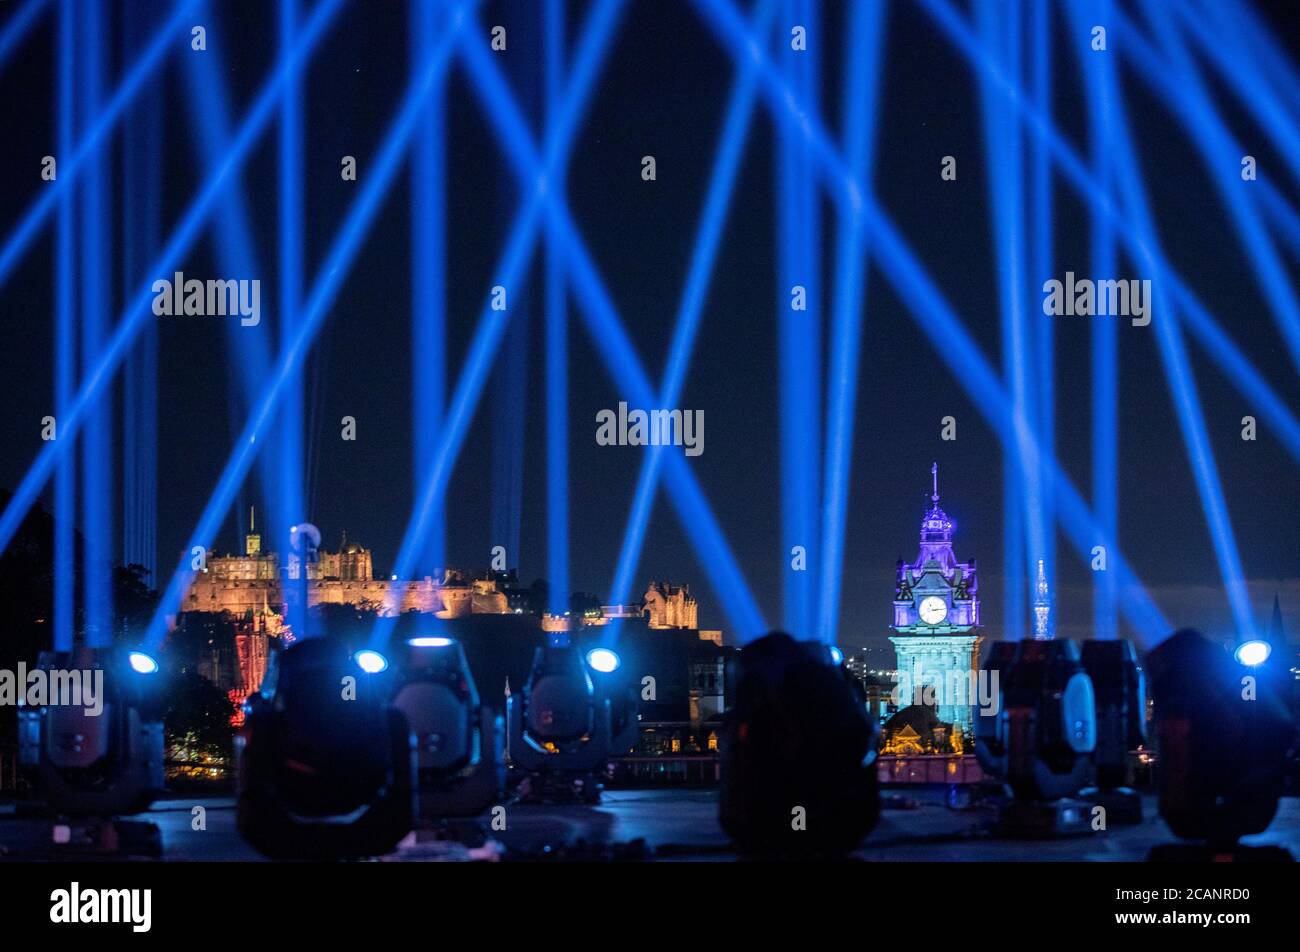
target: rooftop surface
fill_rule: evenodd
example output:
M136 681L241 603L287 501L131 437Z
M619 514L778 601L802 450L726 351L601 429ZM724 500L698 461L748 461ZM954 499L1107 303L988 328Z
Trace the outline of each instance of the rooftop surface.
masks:
M738 858L717 822L716 790L608 790L597 806L512 804L507 807L507 830L493 833L498 848L487 851L503 858L606 858L617 855L673 860L727 861ZM1147 797L1141 824L1054 840L1017 840L994 835L995 809L981 805L964 811L947 808L940 790L927 788L887 794L880 821L854 857L869 861L1144 861L1151 847L1174 840ZM262 858L236 834L234 798L187 797L160 801L138 819L155 822L162 832L165 861L256 861ZM50 846L51 820L19 815L12 804L0 804L0 860L43 860L57 857ZM1242 841L1251 846L1283 846L1300 857L1300 800L1286 797L1267 832ZM463 849L422 840L407 844L383 859L399 862L472 858ZM192 830L192 808L205 806L207 830Z

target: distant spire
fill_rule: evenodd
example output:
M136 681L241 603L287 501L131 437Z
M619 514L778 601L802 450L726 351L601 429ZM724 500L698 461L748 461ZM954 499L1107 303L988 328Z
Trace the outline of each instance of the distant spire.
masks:
M921 558L922 563L935 556L939 549L947 550L951 547L952 524L939 505L939 496L937 486L937 478L938 466L936 461L931 467L932 481L931 507L924 515L921 528L922 553ZM951 561L951 557L940 557L941 563L948 565Z
M1035 631L1034 636L1036 640L1049 640L1053 637L1050 621L1050 599L1048 585L1045 574L1044 560L1038 560L1036 591L1033 610L1035 618Z
M245 556L250 557L261 555L260 537L255 530L255 512L254 507L250 506L250 518L249 531L246 536L245 545Z
M1276 593L1275 596L1269 630L1269 639L1270 643L1277 647L1283 646L1285 640L1283 629L1279 598Z

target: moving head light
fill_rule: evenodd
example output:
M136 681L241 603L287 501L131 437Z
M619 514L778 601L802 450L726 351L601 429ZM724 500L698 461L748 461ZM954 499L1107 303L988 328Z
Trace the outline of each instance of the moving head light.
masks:
M608 645L597 645L586 650L584 656L596 695L608 699L610 714L610 755L630 753L636 744L639 728L639 683L618 652Z
M368 648L351 655L343 644L331 638L317 637L298 641L271 657L261 690L245 701L245 721L236 739L238 790L238 826L241 834L257 851L274 858L349 858L390 852L413 827L415 752L405 714L388 703L386 686L376 680L388 665L383 654Z
M611 701L607 694L596 686L587 656L565 639L559 639L535 651L532 668L522 688L506 700L510 759L527 773L529 797L575 796L587 803L599 802L602 775L612 751ZM600 655L596 660L606 667L610 659ZM607 672L595 671L595 678Z
M81 683L80 700L50 697L48 705L19 707L19 759L33 784L52 812L77 817L106 817L143 812L163 791L163 701L158 687L158 663L146 652L82 646L70 652L42 652L37 665L51 685L74 674ZM103 687L85 684L87 677Z
M998 692L995 705L990 711L977 705L974 709L974 750L978 762L985 772L995 777L1005 778L1008 769L1005 707L1003 689L1019 649L1020 641L998 641L991 645L988 657L981 669L990 686L996 683Z
M1092 683L1081 663L1078 647L1069 639L1008 641L1014 647L991 651L985 671L999 670L999 708L996 715L978 715L977 755L983 765L1006 783L1013 799L1001 808L999 823L1003 832L1017 836L1046 836L1089 832L1089 804L1076 798L1089 779L1092 752L1096 745L1096 715ZM999 724L983 723L995 718Z
M502 798L504 786L504 732L502 719L492 708L482 705L462 645L453 639L439 636L413 637L394 649L390 694L392 706L403 712L416 741L418 806L420 819L476 816Z
M1147 659L1152 678L1158 753L1157 776L1160 812L1172 832L1181 839L1197 841L1201 845L1156 847L1151 859L1234 859L1249 853L1256 857L1290 859L1285 850L1244 850L1236 845L1241 836L1263 832L1275 816L1296 726L1282 696L1282 680L1274 676L1267 659L1255 667L1238 663L1221 647L1191 629L1181 629L1152 650Z
M743 646L731 663L734 698L725 715L720 741L721 768L720 823L743 852L763 854L841 854L855 849L875 825L879 812L875 725L867 715L865 697L824 643L798 642L786 633L774 632Z
M1084 792L1085 798L1105 809L1108 822L1140 823L1142 819L1141 795L1129 786L1131 770L1129 753L1146 742L1146 679L1131 641L1117 639L1095 639L1084 642L1082 649L1082 663L1091 680L1096 704L1097 742L1093 757L1096 786Z

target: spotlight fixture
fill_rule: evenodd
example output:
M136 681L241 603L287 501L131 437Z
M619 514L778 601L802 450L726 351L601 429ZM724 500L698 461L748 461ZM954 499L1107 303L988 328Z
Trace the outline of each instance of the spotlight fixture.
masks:
M345 645L323 636L300 640L271 656L262 689L245 702L245 720L236 739L238 770L237 822L241 835L260 852L272 858L349 858L387 854L412 829L414 814L415 753L406 716L387 702L387 679L355 678L358 666L364 671L387 659L369 648L350 655Z
M620 653L606 645L599 644L588 649L585 656L588 667L596 673L592 680L596 696L608 702L610 723L610 754L630 753L635 746L638 732L639 684L632 676Z
M394 652L390 704L405 715L416 749L418 819L428 824L449 817L475 817L502 798L504 786L504 728L501 716L481 702L462 644L444 635L409 638L406 650Z
M990 664L1007 665L999 670L1000 689L999 725L983 728L977 751L983 746L988 762L1010 790L1011 798L999 811L999 828L1008 835L1034 837L1078 834L1090 831L1090 804L1078 798L1091 770L1091 754L1096 744L1096 710L1091 680L1081 664L1078 646L1068 639L1019 641L1014 648L1014 657L1007 663L1008 648L990 655Z
M1097 745L1094 753L1095 785L1084 792L1084 798L1105 809L1108 823L1139 823L1142 819L1141 795L1130 786L1131 779L1130 752L1146 742L1146 680L1132 643L1119 639L1091 639L1082 645L1082 663L1092 682L1097 712Z
M733 658L734 701L726 712L720 743L721 758L720 823L744 853L756 854L840 855L855 849L877 822L879 805L874 722L867 716L865 698L841 666L834 664L827 645L820 642L798 642L786 633L774 632L749 643Z
M548 639L548 644L537 649L529 675L521 689L507 699L508 751L511 761L527 773L525 795L530 799L577 799L590 803L599 802L601 786L600 778L611 752L611 705L609 697L596 689L582 654L566 639Z
M421 648L434 648L449 647L455 643L453 639L447 637L433 636L421 636L408 639L407 644L412 647Z
M1272 647L1266 640L1253 638L1242 642L1234 649L1234 660L1245 666L1254 667L1264 664L1272 654Z
M361 670L368 674L376 674L381 673L387 669L389 665L387 658L380 652L373 649L362 649L353 654L353 659Z
M996 691L992 706L977 706L974 710L974 747L977 760L984 771L995 777L1005 777L1007 772L1006 719L1003 715L1005 707L1002 692L1021 643L1017 641L997 641L990 646L988 658L982 668L981 675L989 686L990 691Z
M1157 777L1160 813L1174 835L1192 844L1159 846L1151 852L1151 859L1231 860L1245 858L1290 858L1285 849L1264 847L1247 848L1237 845L1241 836L1263 832L1274 819L1284 784L1288 755L1294 742L1295 723L1283 696L1285 680L1276 676L1267 659L1254 666L1236 664L1224 648L1191 629L1181 629L1152 650L1147 658L1152 678L1159 767Z
M131 668L137 673L147 675L159 672L159 666L156 660L150 655L142 651L137 650L129 652L128 657L128 662Z
M618 654L610 648L598 647L587 652L586 660L589 667L602 674L612 673L619 668L621 662Z
M70 652L45 652L39 658L37 669L63 681L72 675L88 681L79 702L19 707L19 759L40 799L53 813L78 819L64 841L99 852L112 852L115 844L139 853L161 853L161 840L154 824L126 824L113 817L143 812L164 791L162 718L165 706L157 679L136 676L158 672L158 664L145 653L81 646Z

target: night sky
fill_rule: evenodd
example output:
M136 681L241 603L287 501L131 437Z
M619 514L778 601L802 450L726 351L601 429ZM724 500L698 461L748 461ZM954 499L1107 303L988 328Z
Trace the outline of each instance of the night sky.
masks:
M652 378L661 374L733 74L732 62L689 4L641 1L628 7L576 140L568 175L571 212ZM998 441L873 262L867 283L840 635L851 646L887 635L896 558L914 558L934 460L939 461L943 506L956 525L957 556L978 558L986 634L1002 630L1002 455ZM376 574L387 574L406 524L412 493L409 175L403 169L332 307L305 376L310 515L332 550L342 533L374 550ZM781 621L781 549L772 122L761 105L751 131L681 406L705 410L705 453L690 460L770 625ZM887 19L874 185L882 203L992 362L999 363L999 310L978 83L917 5L892 4ZM1120 324L1120 546L1169 620L1226 635L1229 616L1203 512L1163 375L1153 329ZM1219 195L1176 118L1123 66L1123 89L1151 203L1169 257L1291 411L1300 411L1300 383ZM311 280L359 184L339 180L339 157L357 155L361 177L407 84L408 39L405 3L375 0L346 9L312 59L305 84L305 271ZM524 582L547 576L542 259L535 254L527 291L513 290L515 365L500 357L448 491L447 562L484 567L512 501L493 487L495 414L523 414L517 567ZM156 318L160 346L157 550L162 573L178 559L243 421L225 323L232 318ZM1277 591L1293 638L1300 629L1300 487L1294 462L1263 422L1257 442L1240 440L1241 416L1255 412L1189 337L1189 351L1257 616L1265 616ZM455 380L519 195L461 69L449 83L447 312L449 371ZM621 400L570 301L571 587L607 597L643 449L595 445L595 414ZM151 88L160 97L165 132L158 156L164 232L182 215L201 177L194 146L198 118L186 93L182 56L218 55L235 117L253 100L278 49L274 5L251 2L219 4L200 18L209 31L207 54L178 47ZM13 489L40 448L38 420L52 409L54 232L50 228L0 289L3 322L0 486ZM0 226L6 236L41 189L40 159L55 148L55 18L48 15L0 74ZM1081 493L1089 495L1089 318L1046 318L1031 297L1030 320L1055 320L1058 454ZM257 242L264 319L246 332L276 339L277 135L270 126L241 178ZM723 607L661 490L636 578L689 582L700 600L702 627L728 627ZM496 60L535 119L541 78L541 3L487 4L477 23L508 27L509 49ZM1068 19L1054 19L1055 119L1076 148L1086 154L1086 112ZM1058 631L1078 637L1090 630L1088 566L1058 536ZM1056 188L1054 276L1088 271L1088 221L1073 191ZM1264 176L1300 205L1283 158L1215 78L1210 85L1236 137L1249 144ZM835 3L809 42L821 45L825 123L839 131L844 33ZM249 505L269 506L254 469L214 548L238 550ZM188 276L229 277L208 237L183 262ZM835 214L826 201L823 287L831 288ZM1265 10L1265 17L1296 60L1295 25ZM113 321L123 306L122 266L111 257ZM958 181L939 181L940 157L958 156ZM112 201L114 243L122 233L118 168ZM339 440L339 418L356 417L358 440ZM940 418L957 417L958 440L940 441ZM658 181L642 182L640 158L656 156ZM573 41L587 5L572 5L567 32ZM504 380L505 367L527 371L523 388ZM120 491L114 494L114 527L122 526ZM1125 260L1118 276L1142 276ZM781 39L776 57L795 55Z

